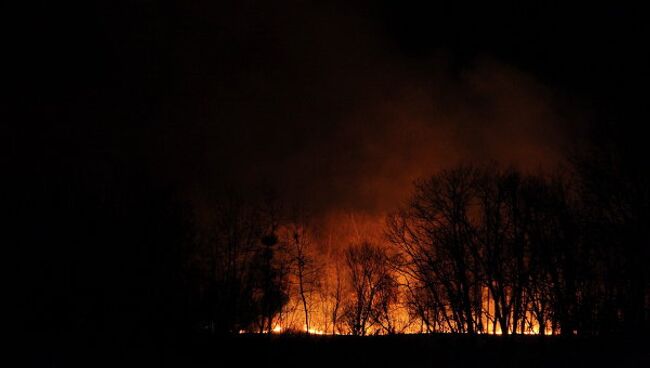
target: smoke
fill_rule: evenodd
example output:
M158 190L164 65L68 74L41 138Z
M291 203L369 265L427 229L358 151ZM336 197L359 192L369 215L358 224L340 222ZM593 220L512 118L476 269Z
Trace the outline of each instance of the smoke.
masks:
M293 202L303 203L321 214L341 213L380 214L395 207L410 193L412 181L463 161L493 160L530 169L554 167L562 158L563 150L572 142L563 106L554 91L525 72L485 55L459 65L444 49L425 56L406 56L377 18L349 5L292 3L292 7L239 3L221 9L205 8L191 3L175 10L182 21L171 42L172 90L165 100L164 112L174 123L157 132L166 146L157 158L170 176L180 179L195 197L225 185L246 191L269 185Z

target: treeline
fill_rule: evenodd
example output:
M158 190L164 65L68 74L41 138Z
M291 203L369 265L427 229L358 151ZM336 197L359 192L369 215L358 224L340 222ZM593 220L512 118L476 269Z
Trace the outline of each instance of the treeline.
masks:
M213 204L210 214L198 234L195 251L189 261L189 273L196 298L194 308L197 326L216 333L235 333L244 329L256 332L269 332L273 327L273 320L288 301L287 288L287 265L280 260L278 232L280 221L277 201L272 199L253 201L249 198L234 194L230 194Z
M253 204L231 198L216 207L214 224L194 261L199 266L201 315L213 332L277 332L289 330L362 335L371 333L434 332L528 334L573 334L588 335L640 333L648 327L650 310L648 271L647 188L635 178L623 178L592 161L576 161L573 169L562 174L532 174L491 166L458 166L417 182L409 202L388 217L383 241L365 241L327 246L306 216L288 216L277 203Z
M445 331L475 333L552 333L590 335L615 334L643 334L649 326L650 310L648 204L648 176L645 170L621 159L611 151L598 150L585 157L574 160L570 169L561 174L526 174L513 169L500 169L494 166L460 166L417 182L409 203L388 217L387 234L390 241L398 250L397 272L407 275L406 298L410 312L422 319L427 331Z
M409 276L408 301L412 310L425 324L428 331L447 331L469 333L507 333L596 334L622 332L625 328L636 329L647 324L647 300L628 298L635 293L648 294L648 285L632 282L633 271L640 278L646 277L642 268L634 271L620 267L638 260L627 259L631 254L626 250L637 245L623 242L622 234L608 238L593 235L603 231L615 231L616 221L624 220L603 217L599 212L601 206L593 208L586 202L588 183L575 176L526 175L514 170L502 170L492 167L461 166L418 182L409 204L388 218L388 233L391 241L400 251L398 270ZM638 310L644 310L646 314L643 318Z
M412 332L517 333L600 335L644 333L650 325L648 190L647 171L637 167L627 167L604 150L576 162L561 175L533 174L491 166L461 166L440 172L415 184L409 201L387 217L383 235L341 243L330 241L307 210L293 207L273 196L231 191L216 196L201 212L179 199L183 196L118 160L78 159L79 165L52 165L41 168L53 178L46 184L26 180L24 196L16 196L16 245L27 265L19 271L28 320L25 330L59 344L148 341L202 331L220 334L247 332L300 332L361 335Z

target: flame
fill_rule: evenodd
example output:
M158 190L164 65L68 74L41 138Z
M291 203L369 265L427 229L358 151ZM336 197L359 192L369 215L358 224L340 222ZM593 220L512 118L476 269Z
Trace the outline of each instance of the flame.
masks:
M272 328L271 333L274 334L279 334L283 333L283 327L279 324L277 324ZM262 332L251 330L240 329L238 332L239 334L254 333L259 333L266 334L269 332L267 331L262 331Z
M310 323L309 330L304 322L304 313L301 308L299 298L292 297L282 314L275 322L272 332L278 334L294 331L299 331L315 335L334 335L350 333L342 326L332 327L331 316L331 310L328 309L327 300L315 297L310 307L309 319ZM428 333L421 321L412 319L406 308L399 307L391 311L391 315L395 328L395 333L412 334ZM484 292L483 296L484 300L483 311L479 318L484 330L476 332L482 334L500 335L513 333L513 322L511 319L507 333L502 331L500 325L493 320L494 306L489 293ZM532 311L526 311L525 326L522 332L521 323L517 327L516 334L533 335L540 334L540 327ZM375 325L367 328L366 335L382 334L386 332ZM549 320L544 327L544 335L550 335L559 333L559 328L552 329ZM440 333L449 333L453 331L444 328L434 331Z
M310 333L309 334L321 335L325 335L329 333L327 333L323 331L318 329L312 328L307 329L307 327L305 324L303 327L303 331L306 332Z

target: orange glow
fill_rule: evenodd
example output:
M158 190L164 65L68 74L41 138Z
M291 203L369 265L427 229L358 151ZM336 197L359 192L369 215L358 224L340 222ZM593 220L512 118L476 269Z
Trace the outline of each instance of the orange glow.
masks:
M323 296L316 296L311 299L309 316L310 324L309 330L304 323L304 311L300 308L301 299L297 295L291 297L282 314L277 319L272 332L277 334L295 331L308 332L315 335L337 335L350 333L344 323L332 329L330 300ZM395 333L412 334L432 332L441 333L451 333L452 331L445 327L431 331L427 331L422 321L409 315L407 309L399 304L404 301L400 301L392 311L390 316L395 326ZM485 292L483 296L483 310L480 316L481 323L484 327L482 331L478 331L479 334L504 335L500 325L493 320L494 308L493 302L490 298L489 293ZM525 325L522 332L521 321L517 329L516 334L535 335L540 333L539 325L533 313L528 310L525 315ZM366 329L366 335L386 334L386 330L375 324L370 324ZM544 331L544 335L558 334L560 331L558 327L554 332L551 328L550 321L547 321ZM510 320L508 334L513 334L512 325L514 321Z
M318 273L319 281L318 287L310 291L307 296L309 328L307 328L303 301L299 292L297 280L290 278L289 301L275 318L271 333L277 334L297 332L318 335L340 335L350 334L351 330L343 316L346 303L349 303L352 293L349 286L342 251L346 244L353 244L367 238L378 244L382 244L383 215L368 215L364 216L350 213L338 213L325 219L326 225L314 240L315 263L319 265ZM397 278L400 285L396 302L389 307L388 315L393 333L411 334L430 333L452 333L456 327L452 317L451 325L439 322L435 327L427 326L425 321L409 312L406 286L411 282L406 275L398 273ZM477 333L500 335L504 334L499 323L495 321L495 309L494 300L487 287L484 287L481 294L482 301L479 312L476 316ZM507 334L519 334L532 335L540 333L540 327L531 305L527 305L523 321L519 320L514 332L512 315L509 321ZM387 334L389 329L374 321L366 326L365 335ZM332 317L336 307L335 291L337 280L337 271L342 287L338 308L337 322L335 326ZM558 334L560 330L557 325L553 330L549 318L544 318L546 322L544 329L544 335ZM447 310L447 318L452 316L452 310Z
M306 324L303 328L303 331L310 333L310 334L323 335L327 334L327 333L321 330L316 329L312 328L307 329Z

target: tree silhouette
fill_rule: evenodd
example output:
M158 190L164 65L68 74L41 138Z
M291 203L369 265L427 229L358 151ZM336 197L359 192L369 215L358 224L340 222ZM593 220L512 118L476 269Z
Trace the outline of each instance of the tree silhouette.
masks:
M472 216L477 175L477 171L470 167L461 167L455 170L446 171L425 181L418 182L409 206L389 218L389 238L403 253L406 258L403 268L421 284L421 288L429 293L434 315L441 315L450 331L473 333L477 331L478 321L475 317L474 310L480 303L480 297L477 301L477 282L480 276L476 264L476 239Z
M291 223L286 230L287 244L288 251L292 268L292 274L297 285L299 298L301 302L304 315L305 330L309 335L310 327L310 306L312 294L317 290L319 283L319 277L320 269L317 265L314 253L314 242L308 230L308 225L304 223Z
M381 320L382 308L388 306L394 299L396 284L392 274L390 263L385 249L377 245L368 242L364 242L358 245L352 245L346 250L345 257L349 280L352 292L352 297L347 306L345 314L347 322L353 335L366 335L373 322Z
M271 332L273 318L287 301L286 284L287 271L277 256L279 243L276 231L278 225L276 209L247 201L235 194L230 194L220 199L213 209L213 215L197 250L194 255L194 268L200 278L199 298L202 302L202 313L198 319L209 322L211 330L221 333L233 333L251 328L261 332Z

